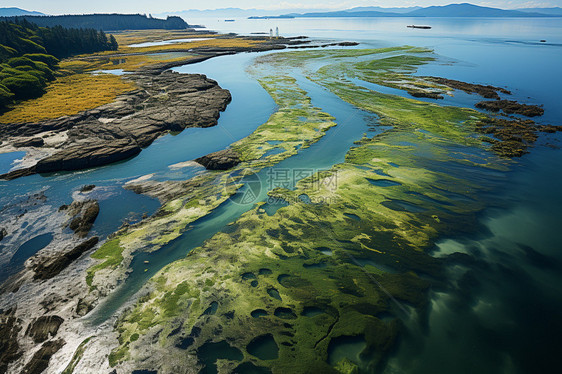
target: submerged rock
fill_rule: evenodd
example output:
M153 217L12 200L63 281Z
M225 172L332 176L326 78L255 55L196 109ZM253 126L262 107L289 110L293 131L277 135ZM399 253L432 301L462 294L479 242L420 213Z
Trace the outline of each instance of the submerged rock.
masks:
M196 159L195 161L203 166L209 170L227 170L239 164L240 162L239 154L235 151L231 149L228 149L215 152L207 155Z

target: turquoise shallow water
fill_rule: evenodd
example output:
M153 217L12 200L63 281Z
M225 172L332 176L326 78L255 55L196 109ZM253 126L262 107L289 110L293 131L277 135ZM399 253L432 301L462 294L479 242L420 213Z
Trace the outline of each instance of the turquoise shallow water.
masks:
M475 265L450 267L450 284L432 294L431 308L427 316L402 315L405 325L404 337L384 368L386 373L510 373L555 372L559 358L562 306L559 290L562 285L562 249L559 232L562 221L562 152L559 148L562 137L558 134L540 140L530 154L520 159L512 172L500 178L487 177L497 187L489 198L495 199L501 208L489 209L481 214L478 232L460 237L441 238L435 249L436 257L459 250L474 257ZM225 27L225 31L247 33L278 26L282 34L363 41L362 47L376 47L406 44L433 48L442 58L439 62L421 67L418 74L444 76L449 78L508 87L519 101L544 104L545 113L540 122L562 125L562 108L560 104L562 77L558 72L562 49L562 22L558 19L424 19L423 23L434 25L433 30L413 30L404 28L417 20L405 19L315 19L311 20L240 20L230 23L208 23L212 27ZM101 214L94 227L96 233L107 235L118 227L125 217L154 212L158 205L154 200L124 191L120 188L126 181L151 173L156 180L185 179L201 171L195 167L172 169L168 166L218 150L250 133L275 110L274 103L260 86L244 72L256 54L242 54L219 58L175 69L181 72L205 73L233 93L233 102L222 116L217 127L206 129L189 129L176 136L166 135L133 159L117 164L82 172L29 177L9 182L0 182L0 206L6 206L15 197L42 190L54 207L72 202L71 194L85 184L102 185L109 191L101 201ZM208 217L198 221L187 234L154 254L139 254L132 262L133 271L124 287L93 313L92 322L104 321L139 289L150 276L167 263L179 258L234 220L251 206L225 204ZM280 167L299 167L326 168L342 160L346 147L368 130L369 116L340 101L316 85L298 76L300 84L311 94L314 103L337 118L338 126L328 131L326 137L312 147L281 163ZM348 355L356 362L362 346L355 341L346 346L334 347L335 356ZM460 94L446 103L468 106L475 97ZM0 161L0 170L7 168L16 155L5 155ZM31 227L29 239L48 232L33 232ZM146 274L144 260L151 260ZM189 20L193 23L205 24L204 20ZM262 189L258 199L266 198ZM547 43L536 43L545 38Z

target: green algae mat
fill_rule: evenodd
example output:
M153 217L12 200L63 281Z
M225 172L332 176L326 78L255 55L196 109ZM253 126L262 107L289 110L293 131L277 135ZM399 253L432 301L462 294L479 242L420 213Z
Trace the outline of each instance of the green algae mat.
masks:
M329 132L339 128L329 108L315 107L308 92L298 84L302 78L376 118L378 131L361 133L341 163L302 179L292 188L276 187L267 192L270 198L287 202L272 214L264 209L263 201L251 206L234 221L185 257L164 267L145 285L143 295L121 315L114 327L119 339L109 358L111 366L167 372L240 373L345 373L376 372L396 345L402 329L400 318L412 313L424 316L428 310L430 289L437 289L446 281L444 265L463 260L457 256L434 257L430 254L438 237L473 230L478 212L494 203L486 200L486 192L497 188L515 161L506 156L504 147L525 147L527 139L502 138L482 131L482 121L492 121L489 116L473 109L439 105L438 100L422 101L414 98L453 95L453 89L430 78L416 76L417 67L439 59L429 50L405 46L393 48L362 50L319 50L277 53L258 57L249 71L274 99L279 109L251 135L231 145L243 162L228 171L209 172L173 186L176 192L168 196L158 214L138 225L121 230L92 256L101 261L87 272L92 295L103 296L111 292L126 271L135 252L156 251L182 235L188 235L189 225L208 215L242 189L244 179L316 145ZM404 96L378 92L363 82L403 91ZM525 131L541 131L534 127Z

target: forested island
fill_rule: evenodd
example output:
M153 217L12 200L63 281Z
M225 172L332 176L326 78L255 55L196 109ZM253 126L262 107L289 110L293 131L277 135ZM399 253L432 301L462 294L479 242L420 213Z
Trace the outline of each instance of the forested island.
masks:
M9 21L20 21L25 20L42 27L49 27L60 26L70 28L84 28L108 31L156 29L179 30L188 28L189 26L182 18L175 16L170 16L165 19L161 19L139 14L88 14L84 15L39 16L30 16L6 17L5 19Z

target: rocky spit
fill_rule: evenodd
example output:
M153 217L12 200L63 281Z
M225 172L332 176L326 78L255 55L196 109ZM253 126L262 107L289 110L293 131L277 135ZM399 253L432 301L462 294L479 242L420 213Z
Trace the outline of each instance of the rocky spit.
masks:
M127 78L133 80L139 89L120 96L112 103L71 116L35 123L0 125L0 139L5 147L8 143L15 147L41 147L46 151L46 157L39 158L33 165L4 174L0 178L11 179L36 173L79 170L108 164L126 159L136 155L161 135L171 131L179 132L188 127L208 127L216 125L220 114L231 100L230 93L219 86L217 82L199 74L180 74L169 70L158 74L134 74ZM43 139L62 133L60 143L50 142L47 148Z

